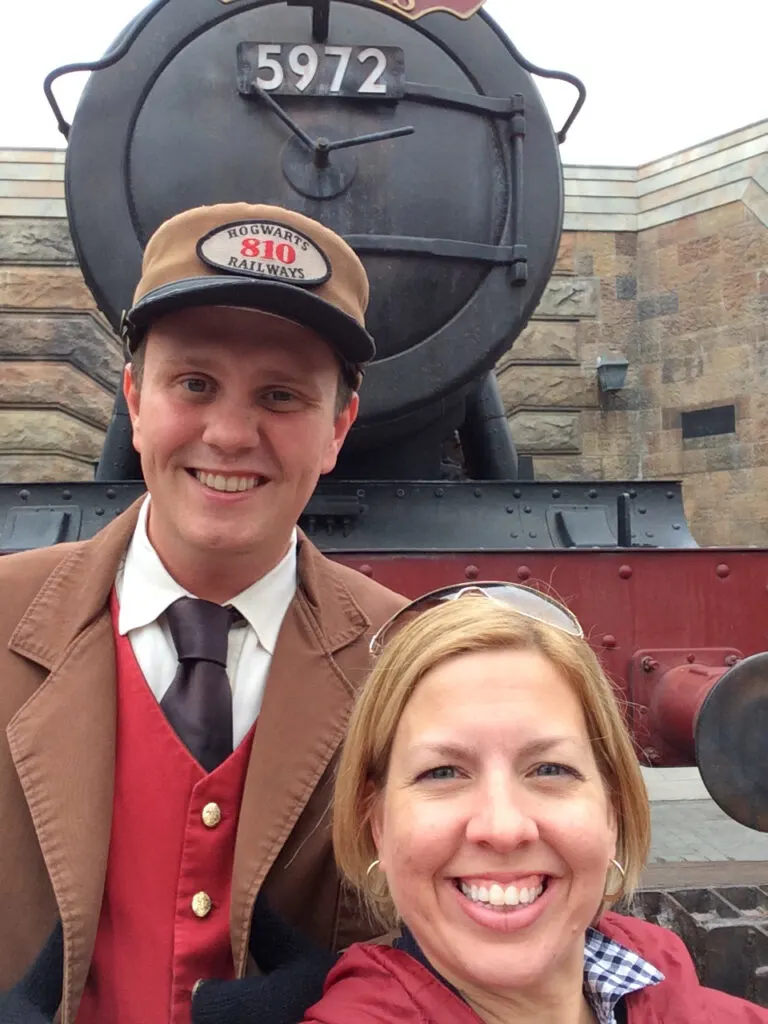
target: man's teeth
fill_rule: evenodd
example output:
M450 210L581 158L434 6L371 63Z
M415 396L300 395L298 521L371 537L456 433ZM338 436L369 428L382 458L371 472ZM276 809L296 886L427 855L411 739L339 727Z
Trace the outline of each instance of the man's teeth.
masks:
M248 490L257 486L259 482L260 478L256 477L236 476L227 476L199 471L195 471L195 476L201 483L210 488L219 491L235 492Z
M495 907L508 907L520 905L528 905L540 896L544 888L543 884L533 887L526 887L518 888L513 885L504 886L494 883L487 887L482 885L470 885L461 881L460 887L463 894L474 902L489 905Z

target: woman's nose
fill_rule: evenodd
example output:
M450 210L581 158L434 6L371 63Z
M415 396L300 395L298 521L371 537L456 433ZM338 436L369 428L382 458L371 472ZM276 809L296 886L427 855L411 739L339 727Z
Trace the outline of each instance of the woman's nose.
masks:
M487 845L501 849L514 848L522 843L535 841L539 835L535 811L510 782L496 780L478 791L475 807L467 826L467 837L469 841Z

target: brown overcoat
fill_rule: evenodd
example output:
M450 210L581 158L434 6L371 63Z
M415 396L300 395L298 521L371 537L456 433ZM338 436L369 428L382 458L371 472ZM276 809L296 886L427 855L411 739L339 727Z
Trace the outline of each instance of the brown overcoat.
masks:
M104 886L112 816L115 744L116 682L113 634L107 599L137 520L138 503L90 540L0 558L0 991L11 986L35 957L59 913L63 921L65 960L61 1024L73 1024L93 951ZM234 858L230 931L237 976L246 973L250 922L255 898L263 882L275 907L326 946L338 948L367 935L343 900L332 854L329 813L335 762L355 693L369 669L368 641L373 630L404 602L402 598L356 572L328 560L300 534L298 560L299 587L282 626L273 658L248 767Z

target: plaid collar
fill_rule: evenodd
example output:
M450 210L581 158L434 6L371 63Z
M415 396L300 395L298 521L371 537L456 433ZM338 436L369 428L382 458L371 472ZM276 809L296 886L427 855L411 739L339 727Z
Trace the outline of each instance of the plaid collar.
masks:
M615 1008L623 996L648 986L655 985L664 980L664 975L651 964L635 953L593 928L587 928L584 952L584 991L600 1024L616 1024ZM410 931L403 926L401 934L392 944L415 958L463 1001L463 996L438 973L427 959Z
M595 929L587 929L584 953L584 990L600 1024L616 1024L615 1012L617 1004L623 996L646 987L659 984L665 976L646 960Z

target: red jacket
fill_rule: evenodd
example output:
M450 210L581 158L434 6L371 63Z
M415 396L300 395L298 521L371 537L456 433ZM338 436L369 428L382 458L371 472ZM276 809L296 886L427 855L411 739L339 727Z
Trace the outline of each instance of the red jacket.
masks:
M380 945L355 944L347 950L328 977L323 997L307 1012L304 1024L479 1024L480 1017L424 966L404 951ZM634 918L607 912L597 925L601 932L646 959L665 975L665 981L625 996L628 1024L768 1024L768 1011L746 1001L700 985L690 956L683 942L671 931Z

